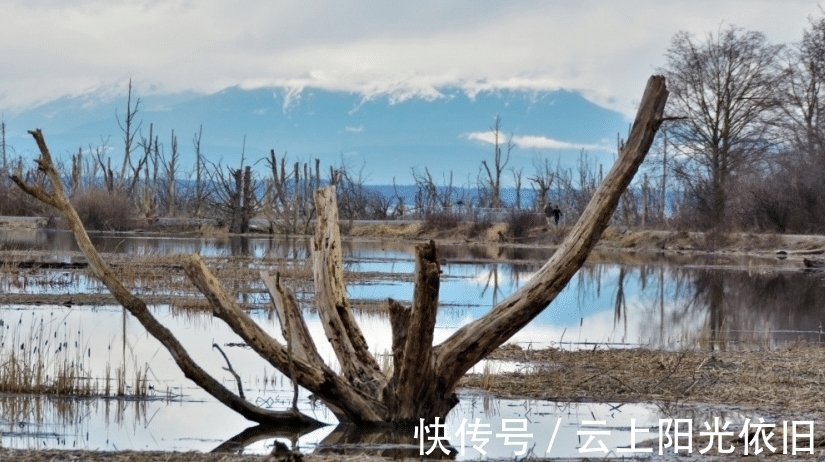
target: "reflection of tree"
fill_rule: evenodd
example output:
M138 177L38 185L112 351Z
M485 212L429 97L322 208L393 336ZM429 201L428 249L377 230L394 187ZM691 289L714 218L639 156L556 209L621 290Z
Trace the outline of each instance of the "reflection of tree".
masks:
M655 301L650 305L657 307L660 319L658 332L661 346L666 344L666 335L675 333L690 344L701 344L713 349L724 349L735 343L751 345L819 340L819 326L825 319L821 307L821 301L825 296L825 289L820 278L800 273L774 272L762 274L727 268L665 268L660 268ZM701 332L686 332L692 320L703 319Z
M652 273L651 266L652 265L645 264L639 265L638 269L639 275L639 280L642 291L646 291L648 275L651 271Z
M505 268L509 271L511 287L519 287L521 283L522 279L527 279L523 276L528 275L540 268L540 265L525 263L511 263L509 264L505 264Z
M396 459L420 458L420 449L418 440L413 437L414 432L412 428L396 428L383 426L371 427L359 427L352 425L340 424L318 444L313 454L326 454L356 456L372 456ZM273 438L289 439L292 449L296 449L296 445L298 438L309 433L315 429L287 429L258 425L247 429L216 447L212 452L225 452L242 453L244 448L258 441ZM428 459L454 459L457 453L456 449L450 445L448 441L444 441L442 446L450 452L449 456L437 449L428 455ZM432 443L425 439L426 451Z
M745 333L751 337L769 327L774 341L818 340L818 330L824 318L820 302L825 298L825 290L821 278L811 275L799 273L773 273L748 275L745 271L727 274L730 312L743 314L736 318L735 328L737 333L737 339L746 340Z
M596 265L586 264L576 273L577 300L578 306L584 306L592 302L593 299L598 299L601 291L601 281L605 265Z
M314 454L337 454L377 456L394 459L421 458L418 440L413 437L414 433L414 428L361 427L353 425L338 425L333 432L318 444ZM437 448L427 456L427 459L454 459L458 451L447 441L443 441L443 447L449 451L449 455L444 454L441 450ZM433 443L425 439L425 452Z
M616 327L617 323L623 319L624 321L624 334L621 341L625 341L627 334L627 307L624 292L625 276L626 266L620 266L619 274L617 284L617 288L614 306L614 328Z
M662 346L662 339L664 339L664 331L665 321L664 323L665 313L664 305L665 291L664 276L665 270L664 266L659 266L659 274L657 286L657 297L659 301L660 328L659 330L660 346Z
M239 236L235 235L229 237L230 245L230 255L237 257L246 257L250 255L249 246L250 248L249 237L243 235Z
M246 447L256 442L267 439L274 438L280 438L290 440L292 449L296 449L298 438L316 429L314 428L297 428L275 427L263 425L257 425L246 429L222 443L210 452L217 453L236 453L241 454Z
M725 281L726 277L725 272L716 270L702 269L697 271L694 282L696 290L694 298L705 306L707 310L707 322L706 326L707 338L707 346L710 350L714 350L718 349L722 350L726 349L724 326L725 322Z
M480 296L483 297L488 289L492 286L492 303L497 304L498 297L500 290L499 286L498 269L498 264L494 263L491 267L491 269L488 273L487 279L484 287Z

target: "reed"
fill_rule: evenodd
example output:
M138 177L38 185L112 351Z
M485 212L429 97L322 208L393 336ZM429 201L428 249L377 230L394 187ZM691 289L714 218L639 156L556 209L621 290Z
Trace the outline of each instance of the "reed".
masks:
M111 375L111 364L106 364L103 377L94 377L90 366L91 358L91 349L83 339L82 331L60 327L54 330L49 329L43 318L31 321L27 330L22 316L15 325L0 325L0 393L93 397L111 397L114 389L119 397L127 396L137 398L147 397L149 385L146 368L141 369L135 364L133 373L128 376L125 365L115 368L114 379Z

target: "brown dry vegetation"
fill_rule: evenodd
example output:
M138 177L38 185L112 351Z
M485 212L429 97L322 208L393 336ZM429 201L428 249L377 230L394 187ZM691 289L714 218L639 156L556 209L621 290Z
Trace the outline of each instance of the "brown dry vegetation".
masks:
M523 397L561 401L627 402L648 401L734 405L771 412L792 418L813 417L819 420L825 419L825 409L822 405L822 394L825 387L825 345L802 345L779 350L762 349L751 351L694 351L668 352L644 349L623 349L569 352L555 349L525 350L513 345L506 345L495 352L489 358L517 360L528 366L528 372L469 376L462 381L463 386L481 388L500 396Z
M606 229L596 247L597 250L612 250L642 252L688 253L730 253L771 255L780 250L787 251L791 259L796 255L825 253L825 235L799 235L768 233L763 234L738 232L712 236L708 233L654 229L640 229L611 226ZM557 246L570 230L569 226L540 225L532 221L532 225L520 227L515 238L507 223L485 223L481 227L478 222L464 221L449 227L427 227L420 223L402 222L397 224L390 222L372 223L356 223L351 227L348 237L361 239L404 240L420 241L432 239L440 244L457 243L486 243L502 245L517 245L552 247Z

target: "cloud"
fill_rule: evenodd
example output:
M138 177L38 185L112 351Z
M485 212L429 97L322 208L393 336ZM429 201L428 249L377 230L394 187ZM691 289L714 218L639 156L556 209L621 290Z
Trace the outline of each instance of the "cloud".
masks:
M123 89L123 83L132 77L139 92L217 91L235 84L245 88L272 86L288 89L284 109L295 103L304 89L313 87L359 93L366 97L387 96L392 101L442 98L441 87L461 87L469 94L498 88L567 89L581 92L594 102L632 115L648 77L664 63L663 55L674 32L685 30L701 36L723 21L765 32L773 42L798 41L810 15L820 15L816 1L734 0L678 0L663 2L651 0L556 2L533 0L485 3L483 7L455 1L389 2L281 1L247 0L241 9L231 0L127 0L116 2L97 0L9 0L0 3L0 69L0 109L18 108L67 95L80 95L106 87Z
M346 132L355 133L362 133L364 130L364 125L362 124L356 127L350 126L345 126L345 130Z
M516 147L526 149L530 148L537 149L564 150L581 150L581 149L593 151L610 151L609 147L595 144L589 144L575 143L557 140L548 137L531 135L521 136L513 135L512 140ZM473 132L464 135L467 139L478 141L489 144L495 144L495 136L493 132L489 131ZM503 145L507 144L507 136L500 136L499 143Z

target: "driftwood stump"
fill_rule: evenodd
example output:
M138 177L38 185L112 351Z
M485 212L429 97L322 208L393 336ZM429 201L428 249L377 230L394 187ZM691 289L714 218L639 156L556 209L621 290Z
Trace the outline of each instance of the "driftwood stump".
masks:
M412 306L404 306L393 300L387 300L392 330L393 373L382 372L353 316L344 284L340 235L334 185L318 190L315 195L317 218L312 253L316 303L326 335L340 364L340 373L333 370L319 355L293 293L281 284L278 274L261 273L276 310L287 345L282 345L241 310L196 254L184 262L185 273L212 304L212 311L264 359L325 403L340 421L359 425L416 424L421 419L443 418L458 401L454 390L460 378L473 366L506 341L545 309L576 273L607 226L619 200L648 152L662 119L667 93L664 77L654 76L649 80L633 127L619 158L594 195L580 219L551 259L520 289L495 306L484 316L460 329L438 346L432 344L438 301L440 274L438 252L433 241L416 247L416 275ZM316 421L293 410L275 412L256 407L231 392L195 364L175 338L148 311L145 304L126 289L94 250L74 209L70 206L39 130L31 132L42 152L38 163L51 181L52 191L12 178L25 192L60 210L95 272L119 301L165 346L186 375L213 396L248 419L269 424L312 425Z

